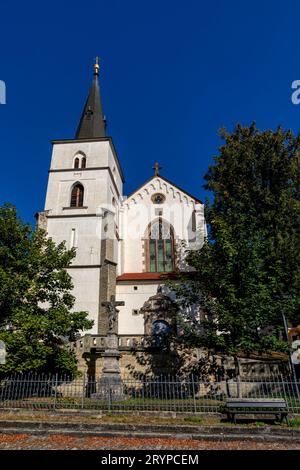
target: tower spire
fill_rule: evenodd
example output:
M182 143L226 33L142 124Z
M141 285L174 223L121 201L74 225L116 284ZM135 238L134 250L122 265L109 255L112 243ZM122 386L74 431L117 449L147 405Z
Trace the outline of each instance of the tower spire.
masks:
M94 69L94 77L81 117L76 133L76 139L90 138L105 137L106 133L105 134L106 125L102 110L101 98L100 94L99 79L98 81L100 67L99 62L99 57L97 56L93 67Z

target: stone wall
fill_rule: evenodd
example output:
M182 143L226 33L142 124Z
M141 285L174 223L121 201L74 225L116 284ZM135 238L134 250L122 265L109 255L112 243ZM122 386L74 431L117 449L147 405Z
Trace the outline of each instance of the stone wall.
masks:
M211 355L205 349L182 349L166 353L166 351L133 351L135 350L120 351L121 354L119 362L121 374L122 378L136 378L142 375L146 376L155 375L188 375L192 374L204 380L218 380L225 377L229 378L234 378L236 373L234 359L231 357L223 357ZM248 380L259 378L262 380L289 374L289 362L277 359L261 359L239 358L239 368L241 380ZM103 359L100 352L94 354L84 353L78 349L77 354L79 370L94 379L98 379L102 376Z

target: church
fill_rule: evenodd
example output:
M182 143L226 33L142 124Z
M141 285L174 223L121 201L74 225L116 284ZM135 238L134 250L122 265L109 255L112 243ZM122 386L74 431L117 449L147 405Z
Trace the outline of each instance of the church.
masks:
M185 261L185 250L200 249L207 234L204 216L204 206L200 200L162 175L160 165L155 163L152 174L148 172L152 162L145 162L145 181L141 180L140 186L129 195L124 195L123 188L125 179L122 167L122 159L118 157L112 138L106 134L106 122L102 107L99 80L99 62L97 58L93 72L93 79L74 138L52 141L53 148L44 211L37 213L38 224L56 244L65 241L67 248L76 247L76 256L68 270L73 280L73 294L76 299L74 307L75 311L87 311L94 324L92 330L85 332L80 341L83 354L102 350L108 327L108 316L103 303L113 296L125 304L119 307L118 330L120 349L127 349L142 344L143 337L151 332L142 309L146 302L161 291L165 279L190 270Z

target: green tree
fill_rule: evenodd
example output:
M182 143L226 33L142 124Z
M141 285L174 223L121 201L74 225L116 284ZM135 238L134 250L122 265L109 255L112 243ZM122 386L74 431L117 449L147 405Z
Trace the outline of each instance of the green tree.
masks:
M74 249L67 250L64 243L56 245L51 239L47 239L45 232L39 229L33 231L30 225L22 221L17 215L15 207L9 205L0 206L0 337L6 344L8 353L6 365L0 366L0 374L15 372L37 371L58 372L72 374L77 374L76 358L68 343L74 341L79 331L91 328L93 322L87 319L87 312L73 312L74 298L70 292L73 287L71 277L65 270L70 264L75 255Z
M205 176L206 189L213 192L213 202L206 205L206 219L209 229L208 239L200 251L189 251L187 261L197 272L192 280L187 279L175 288L182 303L189 308L194 302L201 301L205 315L200 325L195 318L182 323L186 331L182 340L236 356L240 353L287 351L287 343L283 333L283 313L290 322L300 324L300 241L300 195L299 191L300 167L300 136L294 137L291 132L279 128L274 132L270 130L261 131L253 124L249 127L237 126L232 134L222 129L221 136L225 142L219 149L219 154Z

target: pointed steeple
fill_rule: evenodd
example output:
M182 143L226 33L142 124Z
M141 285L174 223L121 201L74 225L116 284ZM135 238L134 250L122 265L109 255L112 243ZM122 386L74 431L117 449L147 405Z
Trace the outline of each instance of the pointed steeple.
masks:
M97 56L94 66L94 79L87 98L76 133L76 139L94 138L101 137L105 137L106 133L105 131L106 127L105 119L103 115L102 108L100 93L99 82L99 59Z

